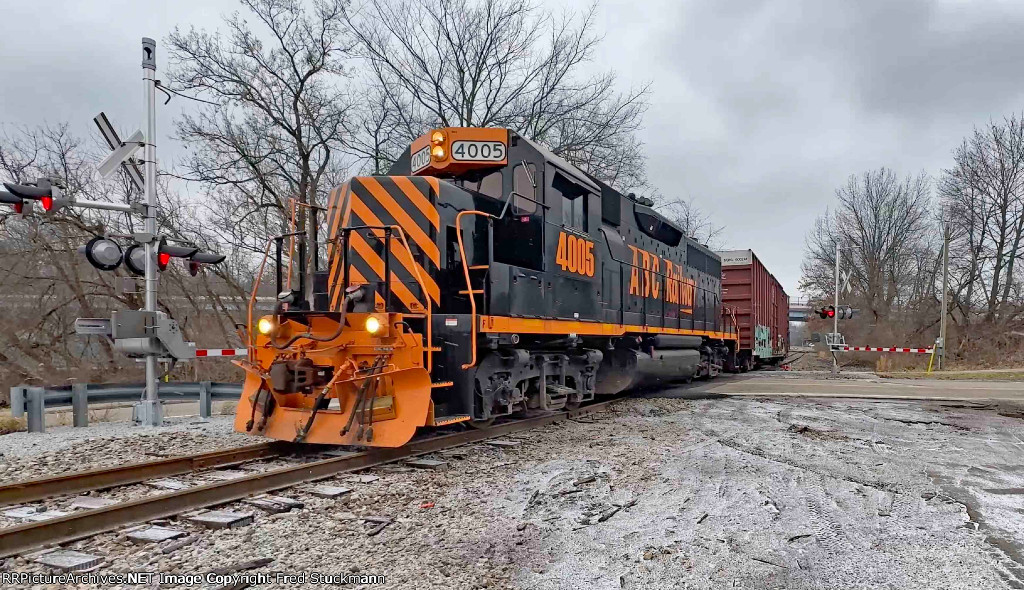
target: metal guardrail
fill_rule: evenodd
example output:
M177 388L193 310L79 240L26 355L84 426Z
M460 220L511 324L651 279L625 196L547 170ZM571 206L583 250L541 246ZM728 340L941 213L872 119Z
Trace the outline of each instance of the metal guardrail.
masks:
M45 407L73 407L73 426L78 427L88 426L88 405L93 404L139 401L145 393L145 384L83 384L49 387L38 387L23 385L11 387L10 396L12 416L17 417L27 416L28 432L45 432ZM201 382L160 382L159 387L160 401L185 401L198 400L200 417L209 418L212 413L212 401L217 400L234 400L240 397L242 389L241 383L220 383L205 381Z

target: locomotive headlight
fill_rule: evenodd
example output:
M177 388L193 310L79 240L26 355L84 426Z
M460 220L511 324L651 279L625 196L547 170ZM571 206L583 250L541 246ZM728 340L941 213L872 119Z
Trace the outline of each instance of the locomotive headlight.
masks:
M445 157L445 148L439 145L437 145L432 148L431 153L432 157L436 160L443 160Z
M269 316L264 316L258 321L257 325L257 329L261 334L265 335L269 335L275 330L276 326L276 322Z
M444 143L445 139L445 135L440 131L435 131L431 136L431 143L436 146Z
M365 325L365 329L368 333L373 334L377 333L381 329L381 324L379 319L373 316L371 316L366 319Z

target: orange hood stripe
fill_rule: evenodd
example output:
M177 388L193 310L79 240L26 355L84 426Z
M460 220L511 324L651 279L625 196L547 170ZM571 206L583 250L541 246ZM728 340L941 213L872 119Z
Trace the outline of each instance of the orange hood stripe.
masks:
M363 184L374 198L385 208L395 221L429 258L435 266L439 266L439 249L433 241L425 232L393 198L383 187L377 179L372 177L361 177L357 179Z
M391 177L391 179L404 193L408 198L425 216L435 229L439 228L440 220L437 209L412 181L409 177Z

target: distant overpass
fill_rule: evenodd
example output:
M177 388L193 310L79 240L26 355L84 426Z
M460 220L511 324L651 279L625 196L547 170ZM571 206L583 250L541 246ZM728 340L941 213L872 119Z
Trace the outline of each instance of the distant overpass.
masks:
M805 303L800 303L795 301L790 303L789 310L789 321L794 322L807 322L813 312L809 304Z

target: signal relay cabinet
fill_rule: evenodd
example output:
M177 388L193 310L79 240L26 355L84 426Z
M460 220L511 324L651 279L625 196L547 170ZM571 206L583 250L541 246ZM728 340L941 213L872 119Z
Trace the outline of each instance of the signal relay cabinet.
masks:
M725 304L735 309L739 331L738 363L744 368L751 368L760 364L777 365L782 361L789 349L789 298L779 281L770 273L752 250L718 251L722 264L722 299Z

